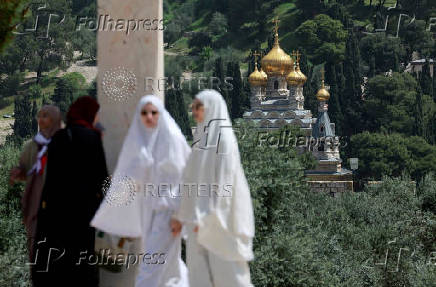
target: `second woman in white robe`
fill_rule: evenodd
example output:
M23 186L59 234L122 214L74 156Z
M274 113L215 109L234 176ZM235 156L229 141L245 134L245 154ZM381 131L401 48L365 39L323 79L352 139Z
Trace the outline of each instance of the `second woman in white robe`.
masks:
M254 218L250 192L240 160L239 150L225 102L222 96L216 90L205 90L196 95L196 101L204 107L204 116L201 122L198 122L193 148L184 172L180 191L182 198L180 209L173 217L186 225L188 233L187 252L187 262L191 287L252 287L248 262L253 259L252 242L254 235Z

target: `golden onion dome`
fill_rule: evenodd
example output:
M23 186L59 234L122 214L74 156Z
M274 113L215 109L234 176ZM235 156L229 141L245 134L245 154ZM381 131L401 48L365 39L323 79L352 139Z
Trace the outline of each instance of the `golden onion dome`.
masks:
M293 86L299 86L300 82L300 76L298 72L293 68L290 73L286 76L286 78L288 85Z
M324 80L322 80L322 84L320 89L317 93L316 96L319 101L325 101L325 102L329 100L330 96L330 95L326 88L325 87Z
M263 85L261 86L267 86L267 79L268 79L267 75L263 70L261 67L260 72L262 74L263 78Z
M258 69L256 63L255 68L255 70L250 74L248 79L251 86L263 86L266 84L266 80L262 74Z
M267 55L262 58L261 63L262 69L266 72L268 76L286 76L292 70L294 66L294 62L290 56L280 48L278 37L278 28L276 24L275 30L275 34L274 45Z
M300 69L299 61L298 63L297 61L296 73L299 75L298 80L299 86L303 86L307 80L307 76L305 75L304 74Z

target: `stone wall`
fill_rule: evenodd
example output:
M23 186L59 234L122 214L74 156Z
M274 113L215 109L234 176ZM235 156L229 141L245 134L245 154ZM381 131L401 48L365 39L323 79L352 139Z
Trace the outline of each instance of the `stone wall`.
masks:
M353 190L353 181L306 181L309 183L311 192L312 191L319 192L327 192L333 194L347 192L352 192Z

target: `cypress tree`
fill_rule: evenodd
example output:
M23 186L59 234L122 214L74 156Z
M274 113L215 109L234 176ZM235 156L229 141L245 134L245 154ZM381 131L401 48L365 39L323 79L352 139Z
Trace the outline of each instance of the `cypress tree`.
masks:
M433 87L432 79L430 73L430 68L429 61L427 58L426 61L419 76L419 80L420 86L422 90L422 93L428 95L433 96Z
M313 70L313 66L309 66L309 64L307 56L305 50L299 47L299 51L301 51L300 64L300 68L302 72L306 75L307 79L308 79L303 87L304 104L305 108L311 110L312 114L316 115L317 105L317 101L315 97L316 92L317 84L316 82L312 81Z
M32 135L32 121L31 117L32 115L31 104L29 95L28 94L20 96L16 96L14 100L15 105L14 109L15 119L13 127L13 134L18 140L22 140Z
M97 100L97 83L95 79L91 82L91 83L88 89L88 95L92 97L96 100Z
M233 87L231 88L223 84L223 88L221 92L221 93L224 98L226 102L227 106L230 115L231 117L232 103L232 91L235 87L234 88L235 83L235 79L233 77L233 66L232 62L228 62L227 65L226 73L226 77L228 77L231 79L230 81ZM223 82L221 83L224 83L224 79Z
M46 95L43 94L42 97L42 106L47 105L49 104L49 100L47 99Z
M253 54L253 50L251 50L249 55L248 58L248 67L247 74L248 76L253 72L255 67L254 66L255 60Z
M361 123L361 103L362 105L361 96L361 87L360 64L360 53L357 40L352 30L350 30L348 38L346 42L346 52L344 66L344 74L346 79L345 84L345 90L342 98L343 100L344 125L343 127L344 135L349 136L358 132L362 128L355 123Z
M429 122L429 129L430 133L429 137L430 139L430 143L434 145L435 143L436 145L436 112L434 112L432 118Z
M38 109L36 101L34 99L32 106L32 118L31 116L32 125L31 123L32 129L32 134L36 134L38 131L38 122L37 117Z
M183 94L180 89L176 89L175 92L176 97L175 98L175 102L178 109L178 119L177 123L178 123L183 133L187 138L188 140L192 140L193 137L192 132L190 125L189 118L186 106L184 100Z
M174 89L167 89L165 93L165 108L176 121L177 122L176 118L178 117L178 110L175 103L176 102L175 97Z
M327 73L326 74L326 82L329 84L330 88L329 111L330 119L335 123L336 129L336 133L341 134L342 125L343 119L341 107L339 99L339 91L337 82L335 65L332 63L327 63L326 66Z
M221 93L221 88L224 82L224 78L225 76L223 63L221 57L220 57L215 60L215 64L213 72L213 77L219 79L220 83L219 88L218 88Z
M182 132L187 138L188 140L192 140L192 133L189 121L189 117L187 111L182 92L177 89L168 89L166 92L165 103L165 107L170 114L174 119L179 126Z
M376 74L376 65L375 56L373 55L371 55L369 66L370 66L369 73L369 78L371 78L375 76Z
M436 59L435 57L433 64L433 76L432 80L433 84L432 94L434 102L436 102Z
M415 106L415 134L418 136L425 137L424 120L423 112L423 108L422 89L418 86L417 88Z
M300 70L309 78L310 69L307 56L305 51L303 48L299 48L300 54L301 52L299 64L300 64Z
M393 54L394 52L393 70L392 68L393 72L399 72L400 70L400 66L398 53L394 51Z
M250 86L248 80L244 80L243 83L244 102L244 106L246 110L249 110L251 107L250 99L251 95L251 91Z
M314 71L314 67L311 67L311 72L309 73L310 77L308 77L308 84L307 82L303 91L303 94L305 98L305 102L304 104L306 108L310 110L313 116L317 116L318 112L318 101L316 97L317 92L320 87L320 83L321 79L319 75L319 73L315 73Z
M243 104L242 93L243 95L242 89L243 91L240 69L239 64L238 62L232 63L230 61L229 65L233 65L233 76L232 74L233 80L233 88L230 92L231 96L232 109L231 110L231 118L234 119L242 117L243 111L242 102Z
M342 106L344 102L343 96L345 92L345 88L346 86L345 81L346 81L343 70L343 62L336 64L335 70L336 72L336 78L338 89L339 101Z
M67 112L69 107L73 101L73 89L69 83L65 78L61 78L57 81L54 93L51 98L51 100L53 104L58 106L62 114L64 119L65 119L66 113Z

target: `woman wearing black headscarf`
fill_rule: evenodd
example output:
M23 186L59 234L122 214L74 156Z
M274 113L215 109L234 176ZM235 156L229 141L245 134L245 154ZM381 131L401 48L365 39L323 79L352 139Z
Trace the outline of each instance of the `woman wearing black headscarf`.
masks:
M77 99L71 106L67 114L66 128L58 131L53 137L48 147L47 171L46 180L43 190L40 210L38 217L36 252L36 265L32 272L34 286L98 286L98 272L93 255L95 230L90 226L90 222L102 199L102 185L108 176L100 131L94 127L99 105L93 98L86 96Z

